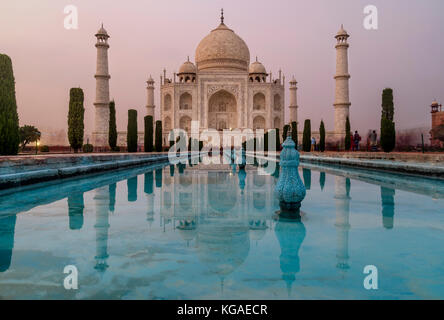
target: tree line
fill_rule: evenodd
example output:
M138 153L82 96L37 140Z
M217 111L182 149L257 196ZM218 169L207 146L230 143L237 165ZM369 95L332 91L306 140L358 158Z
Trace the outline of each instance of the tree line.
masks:
M20 144L23 149L28 143L40 141L41 133L36 127L27 125L19 127L15 89L15 82L11 59L6 54L0 54L0 155L14 155L18 153ZM84 144L84 94L82 88L71 88L69 94L68 129L68 139L71 148L77 153L81 149L85 152L93 152L93 147L90 143ZM394 116L393 89L385 88L382 94L382 105L380 136L380 145L383 151L390 152L394 150L396 143L396 134ZM145 116L144 121L144 152L162 152L162 121L154 121L153 116ZM127 144L128 152L138 152L138 137L137 110L128 109ZM110 101L109 106L109 131L108 142L110 150L116 152L121 151L117 145L116 109L115 101ZM308 153L311 149L311 122L308 118L304 123L302 142L302 150ZM291 130L291 137L298 148L298 136L297 123L293 122L284 126L283 130L282 141L286 139ZM352 135L350 127L350 120L347 116L344 136L343 149L350 150ZM318 150L322 152L326 150L326 134L324 122L320 121ZM276 146L280 147L279 129L276 127ZM268 147L268 132L264 137L264 143Z

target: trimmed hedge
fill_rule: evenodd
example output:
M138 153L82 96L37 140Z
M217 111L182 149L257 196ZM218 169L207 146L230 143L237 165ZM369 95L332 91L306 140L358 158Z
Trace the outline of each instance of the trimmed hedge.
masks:
M325 150L325 129L324 122L321 120L319 132L320 132L319 150L322 152L326 151Z
M298 149L298 135L297 122L292 122L291 125L291 134L292 140L293 140L295 144L295 148Z
M303 151L308 152L310 152L311 148L311 121L308 119L306 119L304 123L303 140Z
M344 143L345 151L349 151L351 148L351 129L350 124L349 117L346 118L345 135L345 139Z
M117 135L116 118L116 114L115 103L116 102L112 101L109 104L109 115L110 113L109 120L109 135L108 139L110 148L113 151L117 151Z
M158 120L157 122L156 120L155 137L155 148L156 152L161 152L162 150L162 121Z
M82 88L70 88L70 96L68 118L68 139L71 147L76 154L82 147L84 138L84 111L85 113L84 104L84 94Z
M19 133L19 120L17 110L15 87L15 82L13 73L12 62L10 57L4 54L0 54L0 155L15 155L18 153L20 140Z
M145 124L144 133L144 151L147 152L153 152L153 117L151 116L146 116L144 119L144 126Z
M130 152L137 152L138 142L138 137L137 116L137 110L131 109L129 110L128 111L128 116L127 137L127 151Z
M390 152L394 150L396 143L396 133L394 119L394 110L393 93L393 89L387 88L383 90L382 97L382 107L381 124L380 141L381 147L386 153Z

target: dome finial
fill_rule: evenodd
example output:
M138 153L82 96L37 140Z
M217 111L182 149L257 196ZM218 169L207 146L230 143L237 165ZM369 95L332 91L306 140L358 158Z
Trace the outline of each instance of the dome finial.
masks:
M224 11L222 7L221 12L221 24L224 24Z
M187 62L191 61L189 59L189 54L187 57Z

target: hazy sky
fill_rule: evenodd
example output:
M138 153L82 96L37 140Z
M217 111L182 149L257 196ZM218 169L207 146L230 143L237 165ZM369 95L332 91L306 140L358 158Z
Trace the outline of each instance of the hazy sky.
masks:
M379 128L381 93L384 87L393 87L395 98L395 116L398 128L428 126L430 122L430 105L433 99L444 102L444 25L442 17L444 0L305 0L241 0L178 0L162 1L142 0L120 1L90 0L0 0L0 52L8 54L12 58L15 75L20 124L31 124L41 128L66 128L69 93L69 88L81 86L85 93L85 123L87 131L91 131L94 123L95 68L96 52L94 36L102 21L111 37L109 56L111 78L110 83L111 97L116 101L118 130L126 130L127 110L133 108L139 110L139 128L142 128L146 99L146 80L151 73L156 82L156 106L159 106L159 77L165 67L170 77L189 56L194 61L195 49L202 38L218 25L221 6L225 11L225 23L245 40L250 50L252 61L256 55L276 77L280 67L287 78L286 91L286 106L288 106L288 81L294 74L298 82L299 121L310 118L315 130L323 117L327 130L333 129L333 115L335 60L335 35L342 23L351 36L349 43L351 118L352 129L366 130L370 128ZM368 4L376 5L379 15L379 29L370 31L363 28L364 8ZM64 29L64 7L71 4L77 6L79 11L79 30Z

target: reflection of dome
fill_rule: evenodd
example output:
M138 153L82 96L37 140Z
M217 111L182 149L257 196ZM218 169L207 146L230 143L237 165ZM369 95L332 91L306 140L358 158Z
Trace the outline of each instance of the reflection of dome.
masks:
M194 64L188 60L181 66L179 70L178 75L185 74L195 74L196 72L196 68Z
M196 238L197 232L196 228L196 224L194 220L183 220L179 222L179 226L177 228L179 233L183 240L187 242L188 243Z
M266 70L262 63L258 62L256 57L256 61L251 64L249 68L249 73L252 74L266 74Z
M266 233L266 228L264 229L250 229L250 239L253 241L257 241L262 240Z
M210 206L215 212L222 213L226 213L233 209L236 205L238 200L238 193L235 179L235 176L230 176L228 172L208 172L208 201Z
M250 243L247 226L239 222L225 219L222 220L218 219L217 220L205 222L199 225L198 232L198 256L202 263L205 264L211 273L217 274L223 277L231 273L243 263L247 257L250 249Z
M248 69L250 58L250 53L248 47L244 41L223 23L221 23L218 28L215 29L200 42L196 50L196 63L199 71L207 69L235 69L245 71L249 70Z

